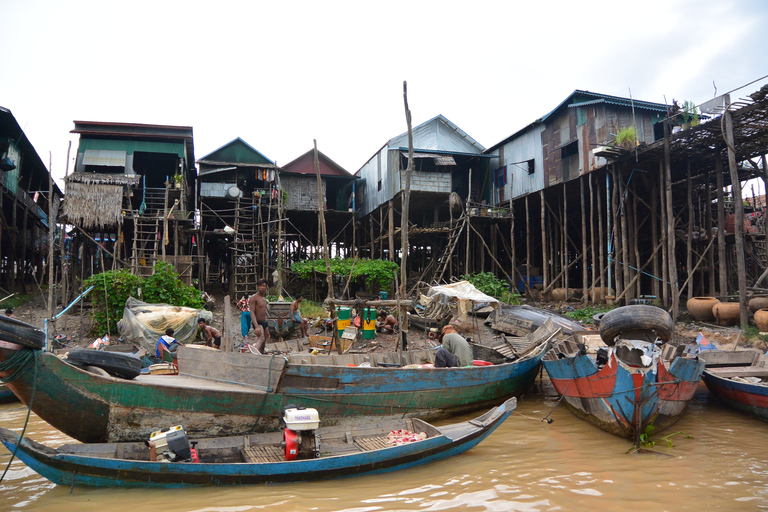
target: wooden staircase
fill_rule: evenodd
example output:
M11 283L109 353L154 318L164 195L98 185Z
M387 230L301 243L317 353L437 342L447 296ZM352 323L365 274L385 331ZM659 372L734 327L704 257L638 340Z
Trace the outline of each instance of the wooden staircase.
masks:
M157 216L150 217L140 216L134 218L134 233L131 264L135 275L142 276L148 276L152 275L154 266L158 259L158 248L161 241L159 238L160 234L160 218Z

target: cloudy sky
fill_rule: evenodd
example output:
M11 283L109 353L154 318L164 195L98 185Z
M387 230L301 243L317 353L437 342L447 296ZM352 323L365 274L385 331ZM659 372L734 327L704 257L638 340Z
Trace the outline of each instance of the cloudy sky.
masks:
M520 1L291 1L84 1L0 0L0 63L0 105L10 109L46 164L51 157L53 174L61 184L67 151L74 120L125 122L193 126L196 158L200 158L239 136L280 166L310 149L315 138L321 151L352 173L359 169L388 139L406 131L401 83L406 79L414 126L441 113L487 148L550 111L576 89L657 102L691 100L698 103L758 80L733 94L742 97L767 83L768 67L768 4L765 0L567 1L524 2Z

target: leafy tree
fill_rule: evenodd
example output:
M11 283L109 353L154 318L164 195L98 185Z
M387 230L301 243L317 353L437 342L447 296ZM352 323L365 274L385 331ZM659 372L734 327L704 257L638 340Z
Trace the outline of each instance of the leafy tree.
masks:
M127 270L108 271L103 273L94 275L85 280L83 284L84 288L95 286L90 295L92 303L93 334L117 333L117 322L121 319L126 300L130 297L139 297L139 288L141 288L141 300L150 303L164 303L185 307L200 308L205 304L199 291L181 282L171 263L159 262L155 265L153 275L141 280Z

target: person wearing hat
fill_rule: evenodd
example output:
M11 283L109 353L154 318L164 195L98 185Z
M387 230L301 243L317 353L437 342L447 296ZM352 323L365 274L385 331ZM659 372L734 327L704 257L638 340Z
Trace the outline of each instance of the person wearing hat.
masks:
M473 353L472 349L468 343L456 330L452 325L446 325L443 329L440 338L442 345L435 354L435 367L462 367L473 366Z

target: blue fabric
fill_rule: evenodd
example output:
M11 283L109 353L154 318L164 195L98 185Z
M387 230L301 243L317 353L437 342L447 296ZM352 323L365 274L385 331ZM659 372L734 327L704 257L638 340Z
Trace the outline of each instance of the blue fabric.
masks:
M243 311L241 314L241 332L243 337L247 336L248 332L250 331L251 325L251 319L249 311Z

